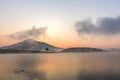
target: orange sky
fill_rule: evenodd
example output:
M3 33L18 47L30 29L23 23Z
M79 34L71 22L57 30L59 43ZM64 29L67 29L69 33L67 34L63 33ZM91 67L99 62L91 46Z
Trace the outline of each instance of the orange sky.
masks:
M112 20L114 24L112 27L113 29L114 27L118 34L120 31L119 25L120 25L119 18L120 12L119 14L120 8L120 1L118 0L112 0L114 1L106 0L93 0L93 2L89 0L42 0L30 0L29 2L26 0L0 0L0 46L10 45L11 44L16 43L23 40L18 40L9 38L6 36L13 34L17 32L23 32L30 29L34 26L38 29L42 27L46 27L48 28L45 36L35 37L33 38L39 41L43 41L59 47L67 48L68 47L91 47L112 48L117 47L115 48L120 48L120 36L115 34L112 35L112 37L105 36L97 35L93 32L95 35L94 37L89 34L86 37L82 35L78 35L78 34L75 28L75 25L78 21L87 19L91 18L93 21L93 22L99 21L99 18L104 17L109 17L113 17ZM106 30L110 35L112 34L112 30L108 26L107 29L109 28L109 30ZM98 29L104 29L103 32L106 28L107 27L103 27ZM117 23L118 24L117 27L115 27L116 24ZM111 21L108 25L109 25L112 23ZM82 27L84 31L84 26L82 26ZM117 18L113 18L116 17L117 15ZM111 19L109 21L108 19L108 23ZM97 24L93 25L96 26L96 25ZM79 28L81 28L80 25ZM115 31L113 31L114 33L115 33ZM104 34L106 32L102 33ZM91 25L93 24L92 22Z
M78 35L74 36L70 36L70 35L66 37L67 36L61 36L63 35L57 37L57 36L52 37L54 36L42 38L36 38L37 41L40 41L48 43L55 46L63 48L74 47L95 47L106 48L110 48L117 47L115 48L119 47L118 43L119 45L120 43L119 44L120 38L112 39L113 38L107 39L103 39L102 37L100 38L95 38L94 40L88 39L88 40L84 38L83 39L76 37ZM11 44L19 42L20 40L11 39L7 37L3 36L0 36L0 40L1 38L0 42L0 46L10 45Z

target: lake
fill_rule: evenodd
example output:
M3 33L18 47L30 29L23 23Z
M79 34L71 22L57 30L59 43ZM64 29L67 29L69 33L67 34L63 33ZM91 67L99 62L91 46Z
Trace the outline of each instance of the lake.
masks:
M53 53L34 54L36 53L31 54L27 53L19 54L0 54L0 80L120 80L120 56L119 52L99 52L95 53L57 53L51 54Z

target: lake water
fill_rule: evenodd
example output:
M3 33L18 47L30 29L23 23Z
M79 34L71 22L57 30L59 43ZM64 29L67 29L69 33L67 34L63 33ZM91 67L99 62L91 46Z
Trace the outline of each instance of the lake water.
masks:
M0 54L0 80L120 80L120 53L116 52L106 53L108 52L102 53L97 52L99 53L60 53L50 54L52 53L44 54L31 54L27 53L23 54Z

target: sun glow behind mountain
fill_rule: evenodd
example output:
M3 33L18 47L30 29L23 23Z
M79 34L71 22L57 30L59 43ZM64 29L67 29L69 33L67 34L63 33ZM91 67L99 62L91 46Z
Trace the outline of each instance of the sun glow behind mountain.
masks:
M71 0L67 1L67 0L62 1L54 0L39 0L41 1L35 0L29 0L31 1L26 0L26 1L22 0L18 1L19 0L8 1L10 0L0 0L0 40L0 46L3 46L19 42L29 38L32 38L41 42L46 42L58 47L64 47L62 48L71 47L90 47L111 48L120 48L119 43L120 45L120 34L119 36L120 30L120 15L118 11L120 11L119 6L120 1L116 0L112 1L107 0L103 0L97 1L99 0L93 0L93 2L85 0Z

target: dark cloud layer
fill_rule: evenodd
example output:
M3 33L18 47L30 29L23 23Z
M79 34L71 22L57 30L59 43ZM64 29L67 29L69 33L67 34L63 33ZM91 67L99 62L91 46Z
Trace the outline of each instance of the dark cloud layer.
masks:
M30 37L35 38L42 36L46 33L47 27L35 28L37 27L31 27L33 28L25 31L23 31L14 33L10 35L7 36L14 39L23 40L28 38L32 38Z
M120 34L120 16L118 17L114 17L116 18L110 17L106 17L97 19L96 23L92 23L94 22L90 19L85 20L76 22L75 27L75 28L79 35L82 34L86 34L90 35L93 34L94 35L99 34L97 35L111 36Z

